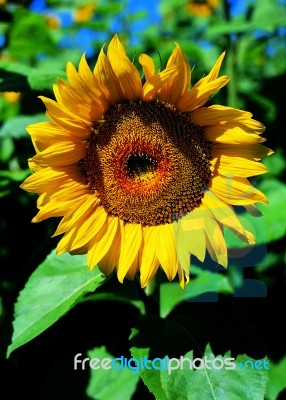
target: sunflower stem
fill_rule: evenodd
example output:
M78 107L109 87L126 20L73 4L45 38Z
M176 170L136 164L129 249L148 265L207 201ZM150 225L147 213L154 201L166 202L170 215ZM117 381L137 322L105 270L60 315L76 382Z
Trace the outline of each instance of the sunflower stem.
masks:
M149 283L145 289L142 289L139 282L138 283L138 291L140 300L144 303L144 304L146 315L155 315L159 316L160 315L160 311L159 294L160 286L157 281L156 277L154 277L150 283Z
M228 56L227 61L227 75L231 77L231 80L227 86L227 105L235 108L236 107L238 106L237 91L236 82L236 78L237 72L235 56L236 48L237 47L235 42L234 41L230 39L229 44Z
M226 35L227 49L226 67L227 71L227 75L232 78L227 86L227 105L235 108L238 106L237 89L237 71L236 54L238 50L238 37L230 33ZM224 17L227 22L231 23L230 5L227 0L223 0Z

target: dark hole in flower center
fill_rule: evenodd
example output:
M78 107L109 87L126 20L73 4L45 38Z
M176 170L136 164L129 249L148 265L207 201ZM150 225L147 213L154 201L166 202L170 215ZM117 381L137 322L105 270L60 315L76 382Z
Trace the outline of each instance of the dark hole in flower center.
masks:
M141 182L150 180L154 175L156 170L157 164L157 160L145 152L141 151L137 152L129 155L125 161L125 164L127 171L128 176L133 179Z

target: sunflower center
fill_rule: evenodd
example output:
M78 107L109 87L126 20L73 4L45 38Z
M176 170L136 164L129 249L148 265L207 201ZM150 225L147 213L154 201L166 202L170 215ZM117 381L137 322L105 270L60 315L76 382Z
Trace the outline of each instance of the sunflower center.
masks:
M140 151L133 154L128 155L126 162L127 173L129 177L136 181L141 182L147 181L155 177L156 172L157 160L150 155L142 151Z
M202 200L204 187L208 182L210 175L210 151L209 146L203 136L202 128L190 122L189 116L178 112L175 107L169 104L158 102L122 102L111 107L105 115L102 122L94 124L94 132L90 137L87 144L86 154L83 161L83 168L91 189L96 190L101 201L107 212L125 221L147 225L157 225L171 222L200 205Z

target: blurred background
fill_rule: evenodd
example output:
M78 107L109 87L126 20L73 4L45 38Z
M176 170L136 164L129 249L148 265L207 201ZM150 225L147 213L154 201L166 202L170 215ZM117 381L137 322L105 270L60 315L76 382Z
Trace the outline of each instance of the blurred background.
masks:
M30 124L46 120L44 107L37 96L42 95L53 97L52 86L57 77L65 78L65 65L70 60L76 65L84 51L89 64L93 68L102 45L118 33L130 57L139 68L138 57L143 52L154 57L157 69L163 68L176 42L180 45L193 68L192 79L193 84L210 70L218 56L226 49L227 55L221 73L231 76L231 82L215 98L213 102L251 111L255 118L266 126L267 145L276 152L264 162L269 168L269 174L255 178L252 182L267 194L271 204L265 210L263 224L256 227L259 238L255 257L250 261L249 268L238 268L240 275L232 270L227 272L238 285L242 277L259 281L266 290L250 292L244 287L240 295L223 295L217 303L199 302L189 304L187 310L182 304L175 312L185 316L191 312L193 318L207 329L217 351L228 350L244 352L255 358L267 356L277 366L276 389L268 392L268 400L286 398L282 376L286 377L286 331L282 324L286 304L285 277L286 192L285 177L285 138L286 116L285 110L286 74L286 0L145 0L141 2L134 0L50 0L16 1L0 0L0 265L0 323L1 335L0 354L2 367L0 392L6 385L10 395L6 399L14 396L57 400L90 398L84 393L89 378L87 371L75 374L72 370L72 356L98 345L107 344L112 351L128 352L128 336L139 312L128 304L98 302L94 323L95 307L88 303L77 307L48 330L28 344L17 350L6 360L6 350L11 340L14 302L30 275L56 245L58 239L50 239L59 221L46 221L39 224L31 224L31 220L36 213L36 195L25 193L18 186L30 173L26 161L35 153L25 127ZM153 398L142 386L132 399Z

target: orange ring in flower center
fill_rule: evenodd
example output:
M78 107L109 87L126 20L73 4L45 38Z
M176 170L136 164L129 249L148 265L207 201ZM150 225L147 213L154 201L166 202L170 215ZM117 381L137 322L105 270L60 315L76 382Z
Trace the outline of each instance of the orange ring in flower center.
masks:
M164 155L161 148L145 141L140 141L127 141L121 149L120 148L119 156L114 158L114 175L115 179L122 188L122 189L135 196L142 195L150 195L152 191L157 191L160 185L163 184L165 178L171 167L170 162Z
M95 123L94 131L87 144L87 150L83 162L83 167L91 189L96 190L103 205L110 214L115 215L125 221L147 225L158 225L164 223L170 223L185 213L199 206L203 195L203 189L209 180L210 172L209 162L210 152L208 144L204 138L200 127L190 122L188 115L178 113L173 105L156 102L126 102L112 106L105 115L102 123Z

